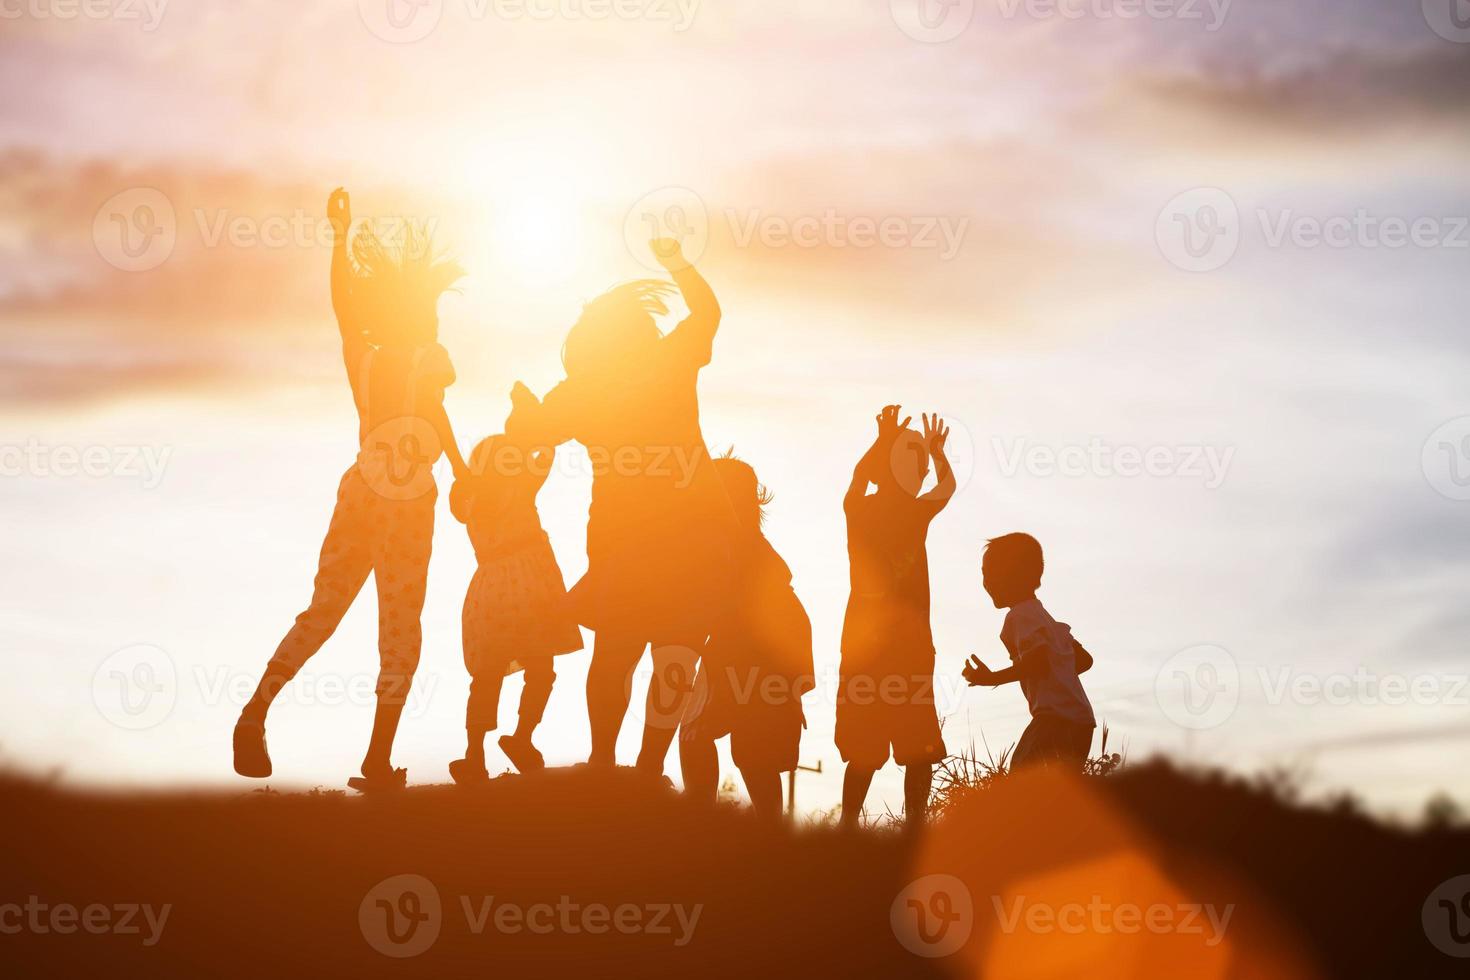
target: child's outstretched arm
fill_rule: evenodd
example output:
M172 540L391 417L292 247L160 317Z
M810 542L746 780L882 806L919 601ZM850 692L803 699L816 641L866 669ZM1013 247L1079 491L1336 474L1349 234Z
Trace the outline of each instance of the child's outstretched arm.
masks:
M898 422L899 405L888 405L876 417L878 432L874 442L861 458L855 467L850 485L844 497L844 509L866 496L867 487L873 480L876 468L883 464L900 432L907 426L912 417L906 417L902 423Z
M427 412L426 419L433 428L450 463L456 480L463 479L469 475L469 469L458 446L451 423L441 400L437 400Z
M670 274L679 288L689 310L689 316L674 329L697 339L702 355L702 362L707 363L714 336L722 320L722 309L712 289L704 278L684 256L679 241L672 239L656 239L650 244L656 259Z
M474 476L462 479L456 479L451 487L450 496L450 508L452 516L462 524L468 524L474 492L475 481Z
M934 463L937 485L919 499L937 514L947 505L957 489L957 482L951 466L945 453L945 446L950 429L937 414L922 416L924 444Z
M997 687L1009 683L1019 681L1021 676L1019 665L1015 664L999 671L994 671L989 668L976 656L971 656L962 671L962 676L973 686Z
M330 288L332 305L343 343L344 360L349 376L355 383L362 356L366 352L367 344L359 325L354 322L351 299L352 277L347 254L347 248L351 219L350 197L344 189L338 187L329 196L327 204L327 216L333 231L333 246L330 269Z

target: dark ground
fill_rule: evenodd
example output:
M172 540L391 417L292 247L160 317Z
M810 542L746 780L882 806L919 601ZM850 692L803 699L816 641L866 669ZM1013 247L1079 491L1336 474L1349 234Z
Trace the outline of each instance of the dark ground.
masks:
M1428 897L1444 880L1470 872L1470 834L1463 830L1409 833L1350 814L1290 806L1260 788L1149 764L1085 782L1013 779L961 802L920 840L886 830L847 834L820 826L793 833L759 826L741 809L702 810L624 774L560 769L535 778L504 777L479 793L433 786L370 800L337 794L85 795L15 778L0 783L5 845L0 856L0 976L587 976L877 977L975 975L1005 977L1470 976L1470 962L1437 950L1420 915ZM1039 919L1008 929L997 925L1014 903L1097 906L1232 908L1222 942L1212 946L1184 922L1131 932L1115 917L1067 932ZM929 949L889 913L902 890L927 874L954 875L969 907L959 952L938 959L915 955L909 947ZM129 905L172 906L155 944L142 914L130 922L139 932L59 933L58 906ZM427 879L439 901L420 891L417 907L384 879L407 873ZM385 955L417 944L427 947L410 959ZM952 895L927 910L951 917ZM416 929L404 915L430 914ZM27 911L31 895L47 909Z

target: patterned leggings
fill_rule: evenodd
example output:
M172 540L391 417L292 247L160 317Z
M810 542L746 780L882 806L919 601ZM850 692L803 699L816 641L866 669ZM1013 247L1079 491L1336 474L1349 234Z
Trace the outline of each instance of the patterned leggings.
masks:
M413 500L392 500L373 491L361 477L355 463L341 479L334 511L321 551L312 600L275 651L269 669L288 678L293 677L333 633L372 572L378 594L380 671L375 691L380 703L404 704L419 660L422 636L420 618L425 596L427 570L431 552L436 494L433 490Z

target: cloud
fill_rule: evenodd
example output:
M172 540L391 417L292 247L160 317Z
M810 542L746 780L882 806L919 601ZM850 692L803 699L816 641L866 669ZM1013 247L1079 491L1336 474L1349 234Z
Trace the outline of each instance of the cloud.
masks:
M1136 78L1128 94L1139 94L1162 107L1202 119L1291 134L1340 139L1380 140L1387 131L1442 127L1452 128L1460 135L1470 135L1470 104L1462 97L1470 87L1470 46L1426 43L1405 48L1377 49L1350 47L1329 50L1307 64L1294 63L1283 67L1247 66L1225 71L1202 70L1175 74L1144 74Z

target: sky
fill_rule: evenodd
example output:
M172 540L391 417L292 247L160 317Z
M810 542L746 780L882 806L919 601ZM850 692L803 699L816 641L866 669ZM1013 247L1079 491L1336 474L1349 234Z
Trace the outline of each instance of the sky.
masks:
M1470 546L1470 395L1466 388L1470 242L1470 12L1460 0L994 0L681 0L364 0L360 3L9 0L0 4L0 517L8 554L0 573L0 763L91 784L244 786L229 768L229 726L272 649L305 603L337 479L353 458L356 427L327 298L324 201L345 185L359 220L425 220L470 274L441 304L441 336L459 372L446 404L465 445L500 428L514 380L543 391L559 379L559 344L585 301L620 280L651 274L649 231L678 235L721 297L725 322L700 386L704 431L713 448L735 447L775 494L766 527L814 621L818 688L807 701L799 809L834 807L842 769L832 737L838 638L848 578L840 498L884 403L946 416L962 488L929 537L940 710L949 747L1000 755L1027 721L1018 690L966 690L958 671L970 653L1001 663L1000 616L980 590L979 554L986 537L1026 529L1047 549L1043 601L1097 656L1085 684L1114 749L1254 772L1287 767L1323 794L1346 789L1384 812L1414 813L1436 791L1470 804L1465 585ZM356 769L371 721L375 612L368 592L271 715L275 786L337 786ZM396 752L414 782L440 782L459 751L466 684L458 614L474 563L466 537L440 504L419 675ZM573 449L543 491L540 509L569 582L582 572L589 471ZM541 739L553 764L586 755L583 654L564 658ZM881 773L869 809L899 808L900 775ZM636 707L621 742L626 762L637 752Z

